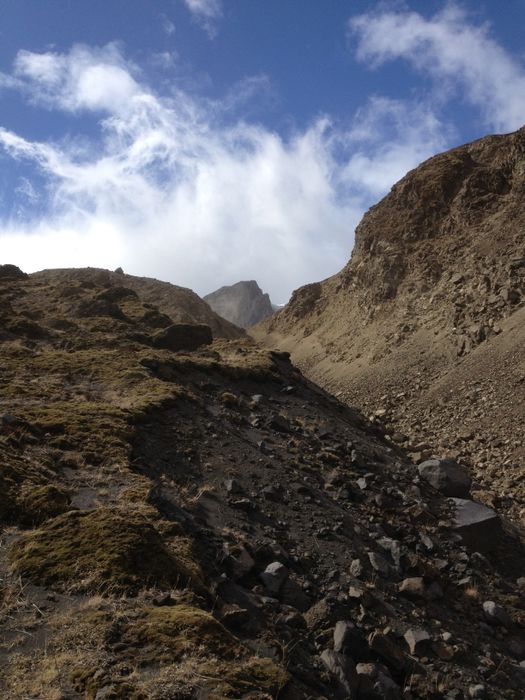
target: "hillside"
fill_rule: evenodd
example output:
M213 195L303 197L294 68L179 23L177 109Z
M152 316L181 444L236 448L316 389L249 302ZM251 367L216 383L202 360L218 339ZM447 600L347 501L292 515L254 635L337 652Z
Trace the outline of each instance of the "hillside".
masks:
M470 500L470 480L463 467L445 462L416 468L405 452L383 436L379 428L305 379L283 353L261 350L248 339L213 339L204 325L174 324L129 287L114 285L112 277L76 272L25 276L14 267L2 266L0 273L1 434L0 507L0 694L2 698L167 700L237 698L295 700L311 698L523 698L524 616L522 601L525 550L515 528Z
M512 134L487 137L429 159L402 179L380 203L370 209L357 228L355 248L349 263L341 272L328 280L298 289L285 309L253 331L253 335L267 344L291 351L295 362L315 381L381 422L400 443L414 452L416 460L433 452L445 452L469 462L488 499L502 499L516 520L525 522L524 449L522 436L525 413L523 394L525 372L523 306L525 299L525 128Z
M274 308L267 293L263 293L256 281L242 281L230 286L224 286L203 298L216 313L238 326L247 328L256 324L274 313Z
M214 337L233 339L244 335L243 330L235 326L224 318L211 311L209 306L192 290L151 278L139 277L123 273L120 269L114 272L93 268L83 269L60 269L46 270L35 273L31 276L43 285L59 285L63 288L70 285L75 286L82 285L87 288L91 284L96 286L111 287L109 286L123 287L133 290L144 304L152 304L161 312L177 323L201 323L210 326Z

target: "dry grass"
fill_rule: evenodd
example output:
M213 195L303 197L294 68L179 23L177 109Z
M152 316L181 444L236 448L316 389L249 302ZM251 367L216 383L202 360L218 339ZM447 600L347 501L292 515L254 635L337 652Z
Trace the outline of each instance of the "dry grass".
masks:
M481 597L481 593L478 587L474 584L470 584L463 589L463 594L468 600L473 601L479 601Z

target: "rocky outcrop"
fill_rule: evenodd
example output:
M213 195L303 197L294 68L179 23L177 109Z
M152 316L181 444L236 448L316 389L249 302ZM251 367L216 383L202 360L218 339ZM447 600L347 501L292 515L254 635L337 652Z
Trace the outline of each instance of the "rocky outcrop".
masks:
M173 324L159 331L153 337L153 346L157 348L163 348L175 351L194 351L201 347L212 343L212 335L210 327L202 324Z
M275 309L271 302L268 294L263 293L256 281L242 281L230 286L225 286L203 298L217 314L238 326L245 328L251 327L273 314Z

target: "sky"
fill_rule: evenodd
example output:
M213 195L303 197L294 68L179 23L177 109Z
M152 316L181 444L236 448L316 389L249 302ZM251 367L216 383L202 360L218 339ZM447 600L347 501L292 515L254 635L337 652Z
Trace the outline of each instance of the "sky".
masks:
M202 295L242 279L256 279L275 303L285 303L295 288L337 273L351 256L355 228L366 210L384 196L398 179L431 155L487 134L511 132L525 124L525 0L385 0L0 0L0 263L14 263L29 272L50 267L121 267L128 273L155 277L191 288Z

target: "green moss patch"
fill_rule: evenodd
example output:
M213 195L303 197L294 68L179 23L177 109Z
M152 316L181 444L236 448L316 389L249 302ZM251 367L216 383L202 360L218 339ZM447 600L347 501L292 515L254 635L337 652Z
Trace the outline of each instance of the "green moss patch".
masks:
M210 697L239 698L252 691L263 691L274 696L287 684L289 674L269 659L252 656L244 646L209 613L191 605L181 604L170 607L152 608L146 611L143 616L128 626L121 640L130 647L140 648L142 661L147 664L171 664L184 661L189 675L180 679L192 683L198 677L198 685L205 688L211 693Z
M31 526L40 524L49 519L64 513L70 510L70 499L68 494L62 489L54 485L43 485L39 486L29 483L25 483L20 490L16 500L19 514L19 520L22 525Z
M40 523L47 518L57 515L68 509L68 500L66 494L56 486L44 484L57 478L55 474L43 464L35 465L28 464L11 449L2 444L3 451L2 460L0 464L0 522L15 523L24 526L32 526Z
M144 659L151 663L160 662L173 662L187 655L217 655L223 658L232 659L241 655L242 648L235 639L213 616L201 609L188 605L176 605L168 607L151 608L137 621L130 625L123 637L124 642L141 648Z
M74 686L76 692L84 694L85 700L94 700L101 689L104 689L104 698L107 700L147 700L147 696L134 688L130 683L123 679L114 679L103 673L97 668L79 668L71 672L70 679Z
M149 586L166 587L185 586L192 583L198 583L196 577L197 565L190 566L188 541L178 541L179 555L175 549L168 548L155 528L143 518L137 515L125 517L110 509L100 509L89 512L69 512L50 520L41 528L28 534L13 544L10 551L10 557L14 571L38 584L59 587L77 591L108 592L135 592L140 588Z

